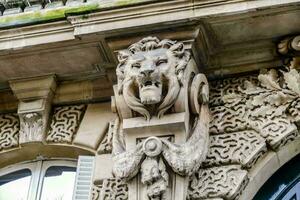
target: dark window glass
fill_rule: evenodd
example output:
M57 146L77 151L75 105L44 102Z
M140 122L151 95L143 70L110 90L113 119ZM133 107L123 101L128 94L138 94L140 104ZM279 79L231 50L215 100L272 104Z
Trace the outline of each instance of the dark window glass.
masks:
M291 200L300 200L297 196L300 192L300 184L296 184L300 182L300 155L297 155L297 156L287 163L280 168L262 187L258 192L253 200ZM297 194L294 199L293 196L296 192L295 193L296 190L298 194Z

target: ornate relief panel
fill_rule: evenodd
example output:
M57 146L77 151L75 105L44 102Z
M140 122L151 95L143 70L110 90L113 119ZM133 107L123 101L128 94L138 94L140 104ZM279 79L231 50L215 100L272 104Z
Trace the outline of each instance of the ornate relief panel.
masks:
M80 122L84 114L85 108L86 110L86 105L73 105L71 106L67 106L55 107L53 113L52 117L49 131L47 137L47 142L69 143L71 143L75 135L80 124Z
M98 185L94 185L94 187L92 193L93 195L92 200L127 200L128 198L128 187L126 183L120 179L113 178L111 179L104 179L102 183Z
M19 119L17 114L1 114L0 117L0 151L7 149L9 149L14 147L18 147L19 143L19 134L20 126Z
M228 164L241 164L245 167L251 167L259 157L261 157L267 150L264 138L261 137L256 131L250 130L246 130L244 131L236 132L229 134L210 135L210 145L208 154L206 159L204 163L205 166L212 166Z
M202 170L193 177L190 183L189 199L198 199L213 198L220 197L226 199L235 199L239 194L239 193L247 183L248 179L247 175L247 171L240 169L240 166L234 165L228 165L230 166L215 167L207 169Z

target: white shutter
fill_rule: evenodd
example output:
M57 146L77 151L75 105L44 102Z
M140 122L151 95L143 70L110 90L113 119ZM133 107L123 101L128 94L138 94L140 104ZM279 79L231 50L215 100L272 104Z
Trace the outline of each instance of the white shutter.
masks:
M73 196L73 200L90 200L91 198L92 180L94 168L95 157L93 156L79 156L77 169L76 176L74 191Z

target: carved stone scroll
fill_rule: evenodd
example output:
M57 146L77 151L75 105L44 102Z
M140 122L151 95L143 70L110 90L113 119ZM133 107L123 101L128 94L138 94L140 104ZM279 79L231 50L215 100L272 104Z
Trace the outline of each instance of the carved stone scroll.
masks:
M19 128L20 130L19 120L17 114L1 114L0 117L0 151L8 149L15 147L17 147L19 143Z
M207 154L209 141L208 133L209 125L209 115L208 104L209 94L208 83L204 75L198 73L197 67L188 50L184 49L184 44L169 40L160 40L154 37L147 37L132 45L126 50L119 52L119 64L117 68L118 86L115 90L115 96L113 100L113 105L119 116L115 124L113 136L113 172L115 176L129 182L129 200L136 200L142 199L149 200L184 200L187 196L188 177L198 171Z
M47 142L69 143L71 143L77 131L85 111L86 107L85 105L74 105L70 106L63 106L54 108L53 116L52 117L49 131L47 137Z
M189 193L189 199L198 199L215 198L234 199L238 196L247 183L248 182L247 171L243 170L237 165L231 165L227 166L216 167L210 168L199 171L191 180L189 188L190 188Z

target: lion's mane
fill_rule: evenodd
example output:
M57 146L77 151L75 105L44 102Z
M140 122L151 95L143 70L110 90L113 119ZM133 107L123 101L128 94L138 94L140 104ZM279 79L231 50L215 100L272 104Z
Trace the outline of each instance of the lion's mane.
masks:
M140 99L136 97L134 92L131 86L134 82L136 77L132 77L125 72L125 67L130 64L127 62L131 56L138 52L144 52L153 50L163 48L170 50L172 54L178 61L175 66L168 66L176 69L174 70L169 70L168 74L164 74L164 77L168 80L167 93L164 98L161 104L159 105L157 114L159 118L170 108L172 107L176 100L182 86L183 81L183 77L184 71L190 59L190 55L189 51L185 50L183 43L178 42L166 39L160 40L156 37L148 37L143 39L138 42L133 44L126 50L119 52L118 56L119 64L117 67L116 72L118 80L118 90L119 94L123 94L125 101L130 108L135 111L143 115L146 119L150 119L151 116L145 105L142 104ZM172 73L175 71L175 74Z

